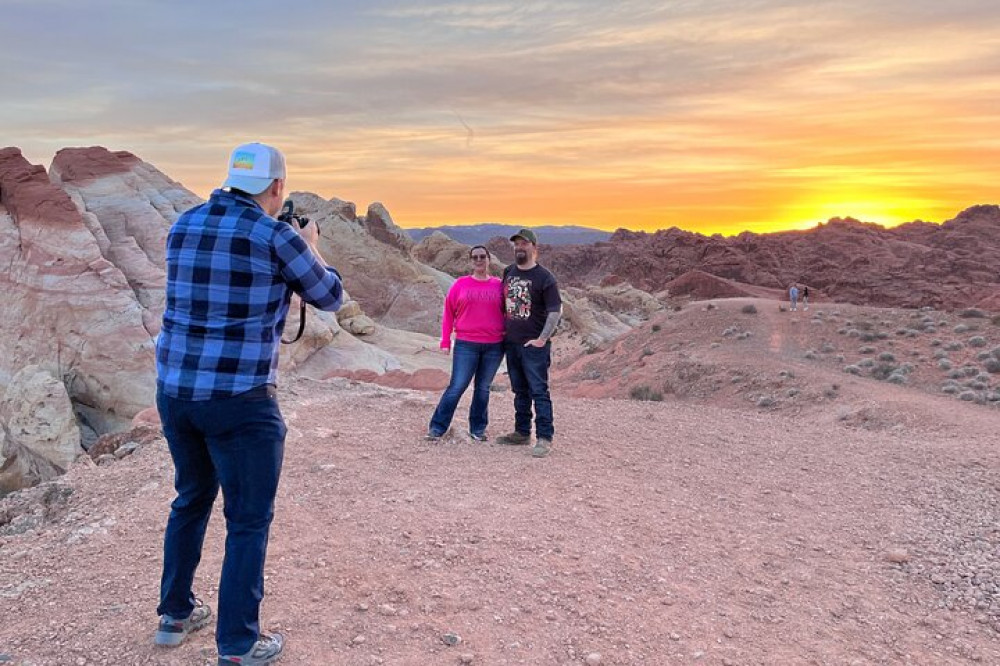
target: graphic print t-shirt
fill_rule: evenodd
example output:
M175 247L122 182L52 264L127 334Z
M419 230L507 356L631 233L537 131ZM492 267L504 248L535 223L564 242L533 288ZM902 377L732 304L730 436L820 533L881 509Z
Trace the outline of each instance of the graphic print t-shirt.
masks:
M555 276L550 271L539 265L525 271L512 264L504 270L505 340L522 344L539 336L543 328L549 312L558 312L562 306Z

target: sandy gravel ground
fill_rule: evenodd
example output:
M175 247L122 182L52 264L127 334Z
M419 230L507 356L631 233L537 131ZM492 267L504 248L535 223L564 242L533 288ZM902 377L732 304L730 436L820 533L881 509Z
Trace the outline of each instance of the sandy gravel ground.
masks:
M454 436L436 445L421 440L437 394L388 389L342 380L300 382L280 390L290 432L267 569L264 626L287 631L286 665L551 665L1000 664L1000 475L996 445L998 410L829 369L844 386L836 402L801 403L794 409L761 410L741 398L729 406L670 397L661 402L556 397L556 446L548 459L532 459L527 448L477 444L461 435L462 407ZM213 628L200 631L174 651L152 647L162 532L171 495L172 467L164 445L157 441L111 466L80 465L54 483L0 501L0 662L24 666L106 664L215 664ZM197 592L214 608L224 532L218 505L197 580ZM493 436L512 427L510 394L493 395Z

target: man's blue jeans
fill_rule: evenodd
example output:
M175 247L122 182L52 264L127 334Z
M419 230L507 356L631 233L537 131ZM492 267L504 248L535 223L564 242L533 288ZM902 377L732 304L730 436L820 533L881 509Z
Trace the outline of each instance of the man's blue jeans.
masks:
M550 397L548 385L548 370L551 364L551 342L542 347L535 347L508 341L505 345L508 372L512 390L514 394L515 418L515 431L521 434L531 436L532 404L534 404L536 437L551 440L554 434L552 402Z
M474 377L475 381L469 415L469 429L473 435L484 435L488 424L488 407L490 386L502 360L504 352L502 343L479 343L460 340L454 342L451 380L440 400L430 422L429 431L431 435L442 435L449 429L454 413L463 394Z
M192 587L213 505L221 484L227 530L225 553L219 588L216 638L220 654L243 654L251 648L259 633L259 608L263 593L263 572L271 520L282 464L286 429L272 386L263 386L230 398L201 401L182 401L157 393L157 407L174 464L176 494L165 531L163 571L158 614L185 619L193 610L194 596Z

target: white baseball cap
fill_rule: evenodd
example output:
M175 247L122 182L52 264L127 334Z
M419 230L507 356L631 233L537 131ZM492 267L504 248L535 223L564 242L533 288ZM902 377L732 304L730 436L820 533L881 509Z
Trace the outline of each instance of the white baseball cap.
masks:
M235 188L254 195L259 194L266 190L274 179L284 179L286 175L284 155L275 148L261 143L247 143L239 146L233 150L229 163L228 176L222 187Z

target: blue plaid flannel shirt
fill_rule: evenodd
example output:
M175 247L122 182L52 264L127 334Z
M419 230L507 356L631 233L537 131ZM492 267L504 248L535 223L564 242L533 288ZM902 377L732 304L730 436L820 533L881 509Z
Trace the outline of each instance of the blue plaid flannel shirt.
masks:
M293 291L306 302L322 310L338 310L342 301L342 283L337 270L323 266L291 225L271 218L251 197L219 189L213 192L208 201L182 214L168 233L166 255L167 272L166 303L162 326L156 345L158 388L170 397L195 401L229 397L267 383L276 384L280 341Z

